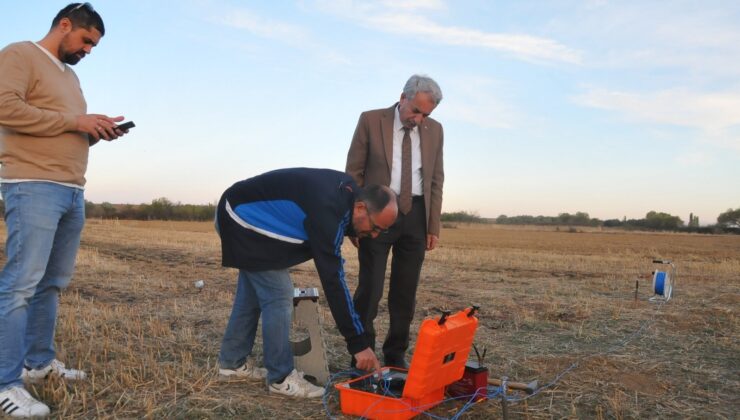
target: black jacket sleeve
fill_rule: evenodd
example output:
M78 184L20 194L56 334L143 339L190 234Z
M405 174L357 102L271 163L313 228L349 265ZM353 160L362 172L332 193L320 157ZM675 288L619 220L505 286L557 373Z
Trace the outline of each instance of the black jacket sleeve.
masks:
M332 209L328 209L310 221L307 230L314 260L330 310L340 332L346 340L349 353L353 355L369 347L369 340L361 321L353 306L352 297L345 280L344 261L341 255L341 246L343 241L345 228L350 221L351 214L348 209L344 215L338 215Z

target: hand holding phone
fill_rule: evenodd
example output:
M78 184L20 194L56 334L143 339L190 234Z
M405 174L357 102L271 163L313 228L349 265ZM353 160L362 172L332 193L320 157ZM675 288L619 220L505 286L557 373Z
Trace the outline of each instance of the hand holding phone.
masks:
M122 131L126 131L136 126L135 125L133 121L130 121L123 123L112 128L117 129Z

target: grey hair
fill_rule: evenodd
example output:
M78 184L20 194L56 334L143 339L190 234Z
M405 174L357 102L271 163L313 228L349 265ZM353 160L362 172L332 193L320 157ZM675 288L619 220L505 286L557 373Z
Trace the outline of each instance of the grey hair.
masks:
M404 87L403 92L406 98L410 100L413 99L418 92L425 92L430 94L436 105L440 103L443 97L440 87L433 79L425 75L414 74L407 82Z

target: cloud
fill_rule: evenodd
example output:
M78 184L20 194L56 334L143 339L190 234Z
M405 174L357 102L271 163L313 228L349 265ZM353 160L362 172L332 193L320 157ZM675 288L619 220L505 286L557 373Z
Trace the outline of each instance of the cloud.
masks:
M383 7L400 10L410 11L427 10L445 10L446 6L442 0L380 0Z
M702 139L711 143L740 151L740 136L737 129L740 125L740 92L703 93L680 89L675 89L652 92L628 92L603 89L590 89L584 93L574 98L575 102L585 106L613 111L622 114L626 119L639 122L694 128L702 132Z
M488 32L464 27L440 24L422 15L423 9L438 10L446 8L440 1L432 2L432 6L423 6L422 2L413 1L401 2L400 6L388 7L388 3L357 2L350 0L320 0L316 2L320 9L378 31L414 37L437 44L489 49L495 50L510 54L519 59L531 62L559 62L577 64L581 62L581 53L554 40L525 34Z
M258 37L276 41L294 48L312 53L329 64L346 65L351 62L348 58L327 46L316 41L311 31L303 26L291 24L286 22L265 17L245 8L231 8L226 7L218 9L220 13L207 19L213 23L247 31Z
M299 40L305 40L308 36L307 31L299 26L293 25L278 21L267 19L243 8L220 16L216 18L217 22L232 27L246 30L258 36L266 38L273 39L292 44Z
M669 2L619 2L586 4L554 15L548 25L548 31L566 40L573 40L583 49L588 51L585 65L589 67L619 69L667 69L680 71L694 82L712 83L719 77L736 80L740 75L740 27L737 23L740 18L740 2L697 2L673 1Z
M422 17L405 15L377 15L366 18L365 22L376 29L387 32L420 37L426 40L442 44L493 49L509 53L526 61L557 61L571 63L579 63L581 59L579 53L555 41L549 39L520 34L499 34L458 27L440 25Z

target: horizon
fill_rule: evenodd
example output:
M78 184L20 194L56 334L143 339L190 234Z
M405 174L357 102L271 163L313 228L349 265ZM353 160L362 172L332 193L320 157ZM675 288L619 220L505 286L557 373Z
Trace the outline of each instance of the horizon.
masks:
M652 210L686 218L692 212L702 225L714 224L718 215L740 204L740 4L731 1L620 3L597 0L557 3L418 0L339 1L319 0L249 4L224 0L187 0L176 4L125 0L92 2L105 21L106 34L92 53L73 68L81 82L90 112L124 116L138 125L123 139L97 144L90 151L85 199L95 202L144 204L162 196L179 203L212 203L232 183L272 169L303 166L342 169L360 112L390 106L398 100L404 83L414 73L428 74L439 83L445 97L432 115L445 129L445 178L443 212L469 211L487 217L585 212L597 219L639 219ZM55 14L69 1L43 1L3 3L4 28L0 36L0 47L23 40L38 41L45 35Z
M170 200L169 198L163 196L156 198L149 202L133 203L92 202L86 199L86 201L96 205L109 204L115 207L136 206L143 206L152 205L154 200L167 199L173 206L197 206L195 207L217 206L218 200L208 203L188 203ZM548 215L544 214L526 214L506 215L502 214L494 216L481 215L467 210L458 210L454 211L443 211L442 214L452 214L462 212L480 218L481 220L494 221L498 218L504 216L508 218L525 217L549 217L556 218L561 214L567 213L565 212L559 212L555 214ZM595 217L582 211L567 214L574 215L579 212L588 214L590 220L597 219L601 221L614 220L623 220L644 219L646 216L634 218L627 218L626 216L618 217L606 217L608 218ZM700 221L700 226L716 225L716 217L712 223L703 223ZM681 215L675 214L669 214L672 216L678 216L688 227L688 220L684 220ZM652 209L657 213L668 213L658 209Z

